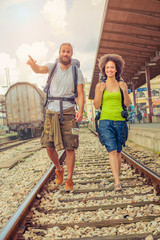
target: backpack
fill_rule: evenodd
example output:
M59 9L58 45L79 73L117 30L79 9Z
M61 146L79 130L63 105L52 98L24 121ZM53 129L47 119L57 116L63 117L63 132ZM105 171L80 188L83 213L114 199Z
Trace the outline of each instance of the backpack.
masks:
M45 108L49 100L51 101L58 100L60 101L60 122L62 122L63 118L63 101L68 101L72 103L76 104L75 101L75 97L76 99L78 95L77 90L77 75L78 75L77 71L80 66L80 62L76 59L72 59L72 71L74 83L74 96L70 97L57 97L51 96L49 91L51 82L55 72L57 65L59 61L59 59L57 58L54 64L51 72L49 76L48 77L46 84L43 90L46 94L46 101L44 106Z

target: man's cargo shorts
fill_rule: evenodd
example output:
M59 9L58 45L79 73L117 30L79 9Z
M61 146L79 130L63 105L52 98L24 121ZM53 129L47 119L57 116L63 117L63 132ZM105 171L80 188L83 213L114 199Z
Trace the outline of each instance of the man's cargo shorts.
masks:
M65 110L64 109L63 120L64 121L60 122L61 137L62 137L63 145L65 150L73 150L78 148L79 144L79 136L74 134L72 134L72 128L78 128L78 124L75 120L75 112L74 110L74 114L65 114ZM51 148L55 148L54 141L49 141L49 134L51 126L52 118L54 117L53 114L46 113L46 116L44 126L44 130L41 137L41 143L42 147Z

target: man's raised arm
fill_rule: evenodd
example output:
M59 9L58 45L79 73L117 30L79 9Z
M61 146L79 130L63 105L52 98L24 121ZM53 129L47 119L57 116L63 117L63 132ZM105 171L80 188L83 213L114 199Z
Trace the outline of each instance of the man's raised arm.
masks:
M35 73L40 73L44 74L49 72L48 66L38 66L40 65L36 64L36 61L30 56L28 56L29 58L27 62L27 63L32 69Z

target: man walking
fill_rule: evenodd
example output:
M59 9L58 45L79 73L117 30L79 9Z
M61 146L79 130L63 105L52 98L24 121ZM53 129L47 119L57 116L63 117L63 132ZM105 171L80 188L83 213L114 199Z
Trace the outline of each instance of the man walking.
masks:
M82 121L83 116L84 100L83 86L84 80L83 76L80 69L76 66L77 78L77 86L76 88L78 96L77 95L76 101L78 105L78 111L76 114L75 112L73 99L71 102L68 98L72 98L75 97L75 84L73 74L72 61L73 49L71 43L64 43L60 46L59 53L59 60L56 65L56 69L54 71L49 88L49 93L50 97L48 101L48 108L46 112L46 117L44 126L44 130L42 134L41 141L42 146L46 147L48 155L54 164L56 168L56 184L60 186L63 182L63 177L64 169L60 164L58 158L57 150L66 149L66 157L68 178L65 184L65 190L73 190L73 183L72 178L74 169L75 161L75 149L77 149L79 144L78 136L75 132L78 122ZM34 59L30 55L27 63L32 69L36 73L41 73L45 74L47 73L51 74L54 64L49 63L43 66L38 65Z

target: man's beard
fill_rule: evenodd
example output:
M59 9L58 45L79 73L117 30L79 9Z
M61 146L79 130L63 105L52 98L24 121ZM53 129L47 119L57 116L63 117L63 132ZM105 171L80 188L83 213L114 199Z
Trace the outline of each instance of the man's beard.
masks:
M64 57L59 57L60 64L61 63L64 65L69 65L71 62L71 58L68 58L68 59L64 61L63 58Z

